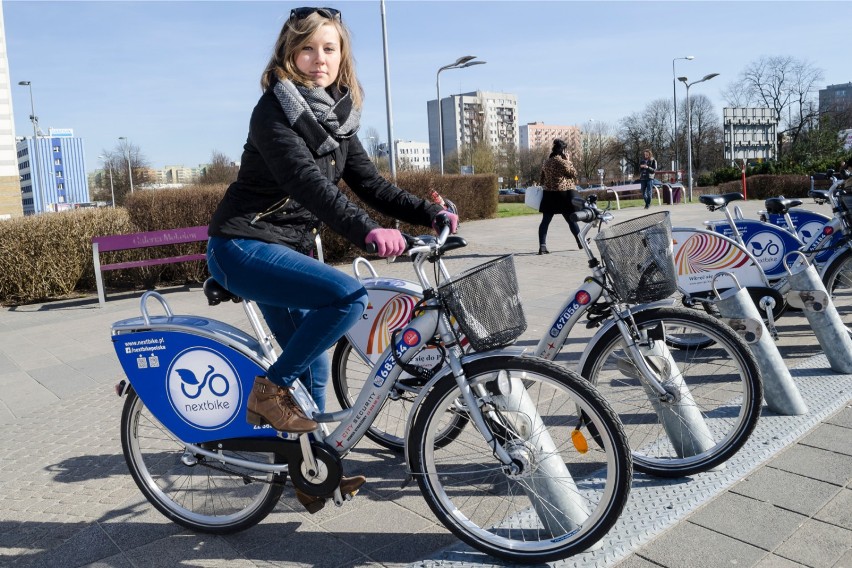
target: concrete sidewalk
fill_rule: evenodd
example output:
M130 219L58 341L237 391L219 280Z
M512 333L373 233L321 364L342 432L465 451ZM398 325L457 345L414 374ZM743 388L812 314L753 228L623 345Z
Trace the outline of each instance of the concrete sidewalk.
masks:
M463 546L433 517L414 483L401 489L405 469L402 458L364 440L347 460L347 471L364 473L370 480L355 500L339 508L328 506L316 515L307 515L288 489L275 511L261 524L239 534L219 537L191 533L168 521L146 502L130 477L122 456L118 426L122 404L111 388L123 376L108 336L111 322L139 315L139 293L111 294L105 308L99 308L96 296L0 310L0 535L0 566L153 566L303 566L502 565ZM765 411L754 437L723 471L663 481L637 474L627 513L607 541L608 555L578 555L554 566L620 566L626 568L700 566L852 568L852 376L833 374L803 316L782 317L778 344L811 410L806 417L779 417ZM518 344L533 347L556 309L587 273L585 257L577 250L564 222L554 219L548 241L552 255L536 255L538 215L464 223L460 231L471 245L450 258L453 273L501 254L514 253L529 328ZM161 289L175 313L194 313L245 328L242 309L234 304L208 307L199 287ZM671 206L674 226L699 227L704 219L719 217L699 205ZM409 264L374 264L382 274L412 279ZM583 327L576 331L568 351L580 352L591 332ZM637 208L616 212L616 221L641 216L646 212ZM761 202L741 203L745 215L754 215Z

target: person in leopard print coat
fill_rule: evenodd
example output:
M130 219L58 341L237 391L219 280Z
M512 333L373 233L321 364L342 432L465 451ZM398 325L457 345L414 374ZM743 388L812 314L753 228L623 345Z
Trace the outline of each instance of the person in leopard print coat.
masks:
M570 218L570 214L576 210L572 200L579 195L575 189L577 175L567 150L567 143L560 139L556 139L553 143L552 150L548 158L543 164L539 180L544 190L541 203L539 209L542 214L542 219L538 230L540 247L538 254L549 254L546 244L547 231L554 215L561 214L566 221L580 248L580 243L578 235L580 230L578 224Z

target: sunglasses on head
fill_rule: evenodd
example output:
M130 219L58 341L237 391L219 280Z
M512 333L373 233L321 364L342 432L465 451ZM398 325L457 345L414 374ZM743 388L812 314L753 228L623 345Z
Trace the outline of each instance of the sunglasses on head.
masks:
M323 7L299 7L291 10L290 17L291 19L300 20L305 18L316 12L321 16L332 21L334 19L341 20L341 15L339 10L333 8Z

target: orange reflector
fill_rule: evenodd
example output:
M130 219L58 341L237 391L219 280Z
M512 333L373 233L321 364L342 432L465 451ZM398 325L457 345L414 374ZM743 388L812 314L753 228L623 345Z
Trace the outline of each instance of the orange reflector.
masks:
M588 443L585 436L579 429L574 429L571 434L571 439L575 448L579 453L583 454L587 452L589 448Z

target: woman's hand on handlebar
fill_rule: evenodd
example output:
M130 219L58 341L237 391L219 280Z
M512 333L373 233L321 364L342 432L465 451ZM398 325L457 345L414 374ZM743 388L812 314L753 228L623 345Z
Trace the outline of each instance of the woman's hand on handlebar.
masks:
M457 231L459 220L457 215L448 211L443 211L435 216L432 225L438 235L444 227L449 226L451 234L455 234Z
M376 228L370 231L365 240L368 251L372 248L368 245L374 245L376 254L384 258L398 256L405 252L406 248L406 242L401 232L395 229Z

